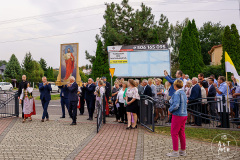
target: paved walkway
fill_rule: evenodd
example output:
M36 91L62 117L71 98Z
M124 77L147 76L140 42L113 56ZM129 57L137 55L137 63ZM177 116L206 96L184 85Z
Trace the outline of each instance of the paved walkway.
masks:
M196 141L187 139L187 157L171 158L164 155L171 151L171 137L152 133L138 126L138 129L130 130L126 130L126 125L114 122L115 119L111 117L107 118L107 124L103 125L103 126L98 134L96 132L96 119L93 121L87 121L87 116L86 114L82 116L78 115L76 126L70 126L71 120L70 118L61 119L58 111L61 107L53 107L50 112L50 121L44 122L40 122L41 117L41 113L33 117L33 122L27 121L23 124L20 118L10 118L0 119L0 160L17 159L18 160L26 159L41 160L45 159L68 160L78 159L97 160L134 160L132 159L141 160L178 159L199 159L203 160L208 159L217 159L217 157L212 154L210 143ZM233 159L239 159L240 155L240 149L238 152ZM213 149L217 149L216 145Z

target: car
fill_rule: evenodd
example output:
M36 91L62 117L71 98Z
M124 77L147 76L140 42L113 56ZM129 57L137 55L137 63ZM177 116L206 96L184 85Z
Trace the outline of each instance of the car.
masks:
M13 87L13 85L11 83L7 82L0 82L0 92L1 90L8 91L6 90L12 91Z
M56 82L49 82L51 85L52 91L50 92L58 92L59 94L59 90L60 91L58 87L55 83Z

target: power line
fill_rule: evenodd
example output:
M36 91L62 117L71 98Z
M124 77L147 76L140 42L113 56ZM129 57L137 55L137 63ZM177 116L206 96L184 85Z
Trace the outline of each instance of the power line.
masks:
M165 10L159 11L153 11L156 12L202 12L202 11L206 12L210 11L208 12L222 11L237 11L240 9L220 9L212 10L208 10L202 9L204 10L193 10L185 11L187 10L181 11L176 11L178 10L170 11L163 11Z
M46 17L50 17L57 16L64 14L72 14L70 13L85 11L95 9L97 7L98 9L105 6L104 4L100 4L98 5L97 5L85 7L74 9L62 11L49 13L48 14L44 14L33 16L26 17L13 19L0 21L0 25L12 23L24 21ZM165 5L178 4L192 4L201 3L216 2L218 3L223 2L227 2L225 1L209 1L205 0L201 2L202 1L194 2L182 2L168 3L164 2L154 1L148 0L150 1L142 1L140 2L147 3L151 3L155 2L157 3L161 3L161 5ZM131 3L140 3L138 2L128 2ZM150 4L149 4L147 5L152 5ZM233 1L235 0L232 0Z
M94 29L83 30L81 31L71 32L67 33L54 35L48 36L32 37L34 38L21 39L17 40L5 41L0 42L1 43L16 42L21 41L32 40L46 38L55 37L67 35L77 33L91 31L96 30L101 28L96 28Z

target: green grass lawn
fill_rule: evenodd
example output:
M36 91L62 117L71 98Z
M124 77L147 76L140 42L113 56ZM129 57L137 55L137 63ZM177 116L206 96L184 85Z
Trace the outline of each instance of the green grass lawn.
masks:
M51 95L51 100L59 100L60 98L60 94L54 94L56 95ZM40 96L36 96L38 97L35 97L35 100L40 100Z
M224 133L229 134L234 137L237 142L238 146L240 146L240 130L238 131L224 130L218 129L214 129L198 128L194 128L186 127L185 130L186 137L189 138L201 141L210 142L212 142L213 138L219 134ZM171 127L155 127L155 132L159 134L168 135L170 136L170 133ZM230 139L232 137L228 137L231 141L234 141L234 138ZM221 140L219 139L221 138L217 139L215 140Z

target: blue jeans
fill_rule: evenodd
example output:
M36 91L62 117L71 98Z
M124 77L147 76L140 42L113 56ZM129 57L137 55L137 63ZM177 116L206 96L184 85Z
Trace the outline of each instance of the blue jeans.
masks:
M66 107L69 113L69 103L68 98L61 97L61 101L62 113L62 117L65 117L65 104L66 106Z
M48 111L47 112L48 106L50 101L47 101L43 99L42 101L41 99L43 110L43 112L42 119L48 118L47 119L49 118Z

